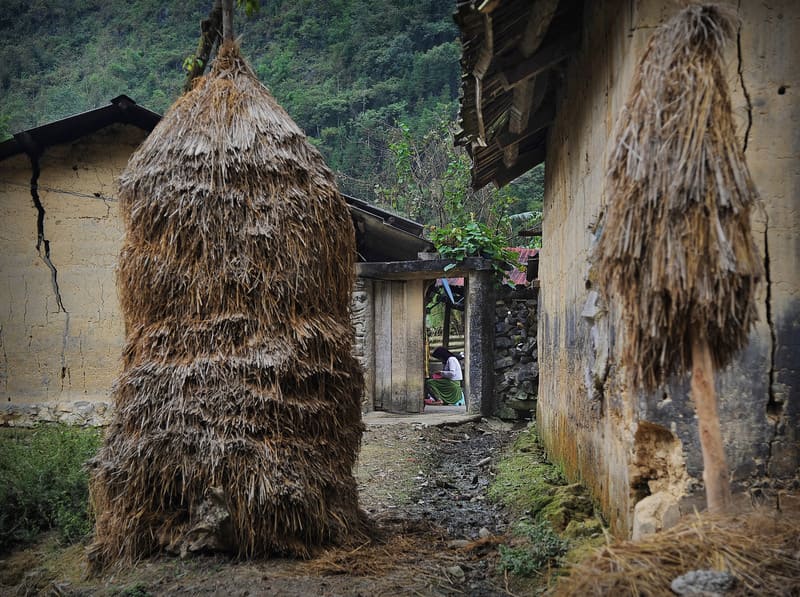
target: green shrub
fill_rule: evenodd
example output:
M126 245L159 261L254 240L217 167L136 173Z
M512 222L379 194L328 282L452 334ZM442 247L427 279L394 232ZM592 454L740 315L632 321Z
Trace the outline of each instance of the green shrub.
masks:
M0 525L0 553L18 544L30 541L43 531L55 529L64 543L74 543L85 537L91 529L88 500L88 476L83 464L96 453L100 444L100 432L95 429L78 428L58 425L40 427L33 430L0 430Z
M547 521L530 522L522 521L515 527L515 533L519 538L519 543L514 547L499 545L500 561L499 565L501 573L507 571L518 576L531 577L536 576L559 562L557 561L567 553L569 544L556 533Z

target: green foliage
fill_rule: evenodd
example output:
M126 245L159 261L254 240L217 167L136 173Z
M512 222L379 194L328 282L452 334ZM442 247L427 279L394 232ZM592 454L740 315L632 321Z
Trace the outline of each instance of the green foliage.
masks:
M343 192L381 204L428 225L466 224L471 217L509 236L509 244L521 244L510 236L520 225L500 220L505 214L541 210L539 179L526 176L500 190L469 191L469 159L464 151L453 149L453 128L458 106L461 49L449 2L426 0L410 3L400 0L237 0L235 30L256 73L324 155ZM213 1L187 2L155 0L7 0L0 14L0 34L12 42L0 49L0 93L9 132L15 132L107 104L110 99L124 92L145 107L163 113L182 90L186 68L196 60L193 54L200 34L198 23L209 14Z
M0 113L0 142L4 141L11 138L11 132L9 128L10 117L6 114Z
M73 543L81 540L91 529L88 501L88 477L83 464L96 453L100 444L100 433L96 430L55 425L39 427L32 431L22 430L4 430L0 438L0 505L0 553L16 544L29 541L42 531L56 529L63 543Z
M438 228L434 228L431 233L431 239L442 257L459 261L471 256L482 257L493 260L493 267L499 279L519 260L517 254L507 248L508 240L506 236L473 219L463 225L457 224L451 224ZM453 263L444 268L446 272L457 265Z
M540 575L551 567L558 564L559 560L568 552L569 542L561 538L547 521L540 521L534 522L523 520L515 525L514 534L517 538L517 546L499 545L500 558L499 567L501 572L509 572L518 576L531 577Z

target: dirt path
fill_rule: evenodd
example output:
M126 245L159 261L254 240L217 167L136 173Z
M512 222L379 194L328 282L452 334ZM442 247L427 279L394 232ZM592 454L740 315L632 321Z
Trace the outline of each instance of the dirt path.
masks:
M411 423L367 427L357 470L361 505L377 526L377 539L327 551L313 560L302 562L278 559L239 563L220 556L202 556L182 561L175 558L156 558L145 561L132 570L89 581L82 579L82 547L58 548L51 538L28 550L17 552L0 561L0 595L112 595L142 597L149 595L304 596L462 595L489 596L508 594L502 576L497 573L497 551L508 523L502 510L486 499L486 489L493 475L493 468L503 449L517 434L511 426L492 419L449 426L427 427Z

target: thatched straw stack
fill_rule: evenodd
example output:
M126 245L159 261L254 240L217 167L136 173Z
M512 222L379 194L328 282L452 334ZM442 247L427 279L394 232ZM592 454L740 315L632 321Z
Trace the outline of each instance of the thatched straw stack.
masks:
M727 572L737 578L734 587L724 593L727 597L800 595L800 514L756 511L733 516L703 514L693 517L670 529L636 542L626 541L611 544L599 549L591 556L568 569L567 575L558 582L549 594L562 597L575 596L651 597L673 595L670 586L673 580L693 570L718 570Z
M95 541L89 553L96 567L128 561L161 549L194 549L201 546L230 550L245 557L274 553L307 556L317 545L339 541L363 524L352 470L360 444L362 374L351 352L350 294L354 273L354 234L348 209L319 153L259 81L233 44L225 45L208 75L176 102L131 159L120 181L122 210L127 229L118 278L127 334L122 373L115 389L116 413L100 454L92 464L91 495L97 518Z
M687 7L655 32L639 64L630 96L617 125L615 149L610 154L607 191L610 203L596 253L598 277L607 282L609 292L621 298L626 332L624 358L633 386L653 390L671 375L688 372L692 362L691 341L693 332L707 340L715 368L724 367L745 343L756 317L754 294L763 266L751 234L750 209L758 198L735 133L723 57L724 42L736 34L736 13L717 5Z

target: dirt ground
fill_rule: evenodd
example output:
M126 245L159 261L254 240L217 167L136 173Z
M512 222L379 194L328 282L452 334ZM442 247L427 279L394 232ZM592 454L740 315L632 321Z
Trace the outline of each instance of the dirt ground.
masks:
M86 579L82 545L61 549L50 536L29 549L7 555L0 562L0 595L51 595L60 596L113 595L135 597L151 595L302 596L334 596L455 595L488 596L511 594L505 578L497 571L498 549L509 522L503 510L485 497L502 449L512 441L521 427L491 419L448 425L446 416L442 426L424 426L417 422L370 425L365 433L357 471L361 505L376 525L377 539L325 551L309 562L277 559L237 562L218 555L196 556L186 560L163 556L140 562L134 569L116 572L99 579Z

